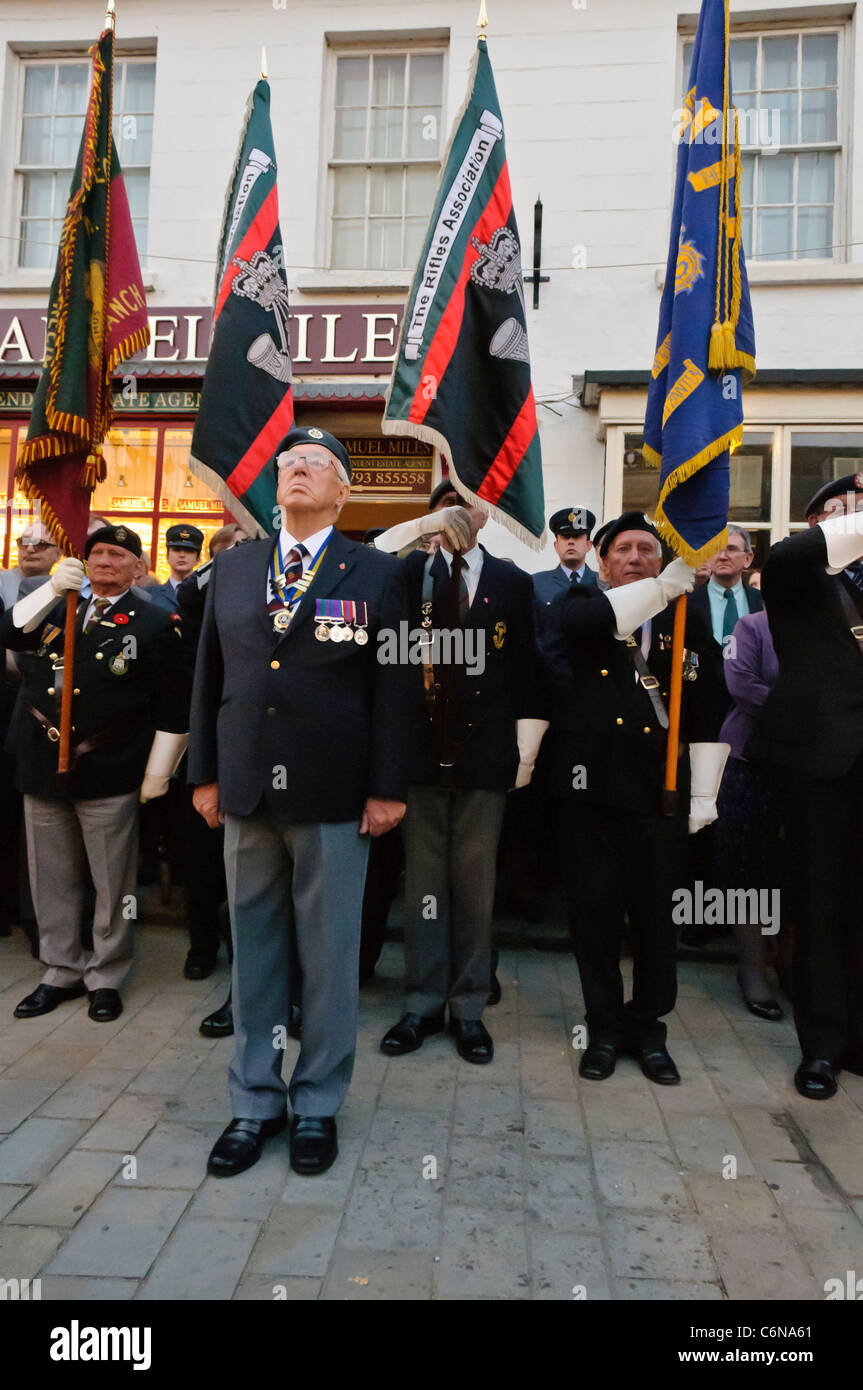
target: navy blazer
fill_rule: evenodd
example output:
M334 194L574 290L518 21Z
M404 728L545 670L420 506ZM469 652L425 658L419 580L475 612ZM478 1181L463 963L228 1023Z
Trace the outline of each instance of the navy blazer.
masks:
M400 668L378 662L378 630L398 626L400 613L391 606L391 588L400 564L394 557L351 541L334 529L315 581L303 596L287 633L276 632L267 609L267 579L274 538L239 545L217 555L208 584L194 680L190 734L189 781L195 784L219 782L221 810L234 815L251 815L262 803L281 821L294 824L342 822L360 819L367 796L404 801L407 789L404 721L399 699ZM322 598L364 601L368 611L368 644L316 640L315 603Z
M598 580L597 573L586 564L582 579L567 579L559 563L554 569L538 572L532 575L535 605L535 619L537 639L541 644L548 635L551 605L560 594L567 591L574 584L578 586L596 588Z

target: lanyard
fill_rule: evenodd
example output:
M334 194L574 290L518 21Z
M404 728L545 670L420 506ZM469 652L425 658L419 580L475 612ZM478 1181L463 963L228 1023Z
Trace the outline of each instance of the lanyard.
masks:
M281 552L281 534L280 534L270 562L270 580L274 593L277 593L286 607L293 605L310 586L326 551L330 538L329 534L313 559L308 569L294 585L286 586L284 576L285 570ZM278 570L275 564L278 558Z

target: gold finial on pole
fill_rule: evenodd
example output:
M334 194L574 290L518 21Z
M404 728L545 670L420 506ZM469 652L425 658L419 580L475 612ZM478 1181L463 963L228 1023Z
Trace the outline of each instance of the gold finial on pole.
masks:
M105 20L106 27L107 27L114 31L115 27L115 0L107 0L107 4Z
M485 30L488 24L488 17L486 7L486 0L480 0L480 8L476 23L480 31L478 37L481 41L486 41L486 37Z
M266 47L262 47L261 54L261 80L267 80L268 76L267 65Z

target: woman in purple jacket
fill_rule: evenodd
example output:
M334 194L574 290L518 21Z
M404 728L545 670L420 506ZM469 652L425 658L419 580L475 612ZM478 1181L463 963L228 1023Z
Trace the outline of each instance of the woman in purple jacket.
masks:
M731 747L717 801L716 850L717 878L724 889L743 888L759 890L776 888L780 880L779 832L781 825L780 798L769 767L746 760L743 753L754 718L766 699L779 670L765 611L741 616L723 653L726 684L733 701L719 737ZM783 1017L783 1011L773 997L766 975L765 940L761 920L734 924L739 956L738 982L746 1006L758 1017L776 1021Z

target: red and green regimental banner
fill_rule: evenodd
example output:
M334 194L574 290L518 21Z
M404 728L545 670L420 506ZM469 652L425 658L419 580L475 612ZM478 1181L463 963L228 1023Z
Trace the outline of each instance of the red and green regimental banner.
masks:
M35 395L27 439L18 464L18 484L40 509L42 518L65 553L83 555L92 490L106 475L101 446L112 419L111 377L116 367L149 343L146 303L127 195L112 134L113 30L107 29L92 49L92 82L85 124L66 210L48 308L44 367Z
M446 157L428 231L408 299L382 426L384 433L412 435L441 449L463 495L533 548L540 550L544 536L544 504L541 456L528 348L521 251L512 201L501 114L485 39L479 39L465 106L457 119Z

